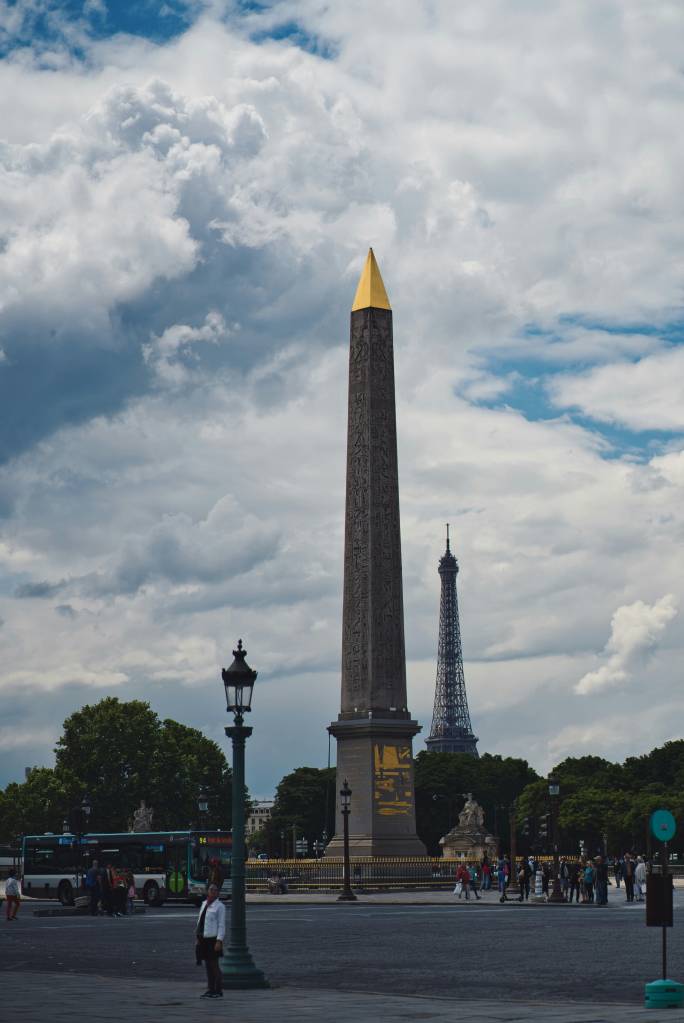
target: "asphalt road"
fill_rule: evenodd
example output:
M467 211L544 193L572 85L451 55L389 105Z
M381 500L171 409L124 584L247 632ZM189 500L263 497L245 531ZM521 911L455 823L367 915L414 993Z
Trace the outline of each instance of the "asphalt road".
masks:
M445 998L532 1000L560 997L575 1000L621 1002L642 1000L644 983L660 976L661 931L645 928L644 905L625 906L620 896L609 908L517 905L377 906L368 904L295 906L286 904L248 907L249 941L255 960L273 984L399 994L437 995ZM165 979L202 985L202 977L193 957L195 909L173 905L122 919L79 917L35 918L25 902L18 922L8 924L0 917L0 969L10 973L59 972L93 975L127 978ZM673 976L684 980L684 932L676 926L668 933Z

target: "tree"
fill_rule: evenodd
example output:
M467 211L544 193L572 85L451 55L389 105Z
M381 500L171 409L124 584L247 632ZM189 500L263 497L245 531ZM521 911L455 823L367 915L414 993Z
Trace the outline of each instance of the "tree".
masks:
M285 776L278 785L270 821L267 826L271 835L271 843L274 848L279 848L280 832L284 831L288 837L294 824L300 836L306 839L311 853L314 842L320 839L324 829L332 838L335 828L335 768L322 769L302 767Z
M56 772L68 771L78 778L92 801L91 826L100 831L118 830L127 827L133 811L143 799L156 808L156 794L153 790L151 768L159 742L160 724L158 717L146 702L135 700L123 703L117 697L106 697L94 705L87 705L66 719L56 750Z
M198 798L202 790L210 805L202 826L228 829L231 825L232 799L232 775L221 748L197 730L169 719L162 722L144 701L121 702L117 697L107 697L95 704L86 706L65 719L63 733L56 746L56 768L35 768L23 784L10 784L0 796L0 838L11 840L19 834L61 830L63 819L69 821L73 810L87 793L92 806L89 827L98 831L128 830L134 811L142 799L154 808L154 827L161 829L187 828L199 824Z
M63 821L68 820L71 808L78 799L79 785L77 778L68 772L59 772L50 768L38 767L32 769L24 783L10 783L0 795L0 835L5 842L13 843L17 837L25 833L61 832Z
M527 785L538 777L525 760L486 754L478 758L462 753L436 753L422 750L415 760L415 782L417 833L432 855L438 855L440 851L439 840L453 827L464 804L464 794L470 792L484 809L486 826L493 831L497 830L505 845L508 834L508 809Z

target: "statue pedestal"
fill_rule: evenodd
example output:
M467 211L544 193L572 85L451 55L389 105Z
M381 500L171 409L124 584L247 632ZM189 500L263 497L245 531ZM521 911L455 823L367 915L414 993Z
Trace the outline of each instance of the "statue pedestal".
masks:
M472 794L468 794L465 805L459 816L459 822L447 835L441 838L439 843L442 848L444 857L479 862L486 856L491 863L497 860L499 842L497 837L490 834L484 827L484 812L477 802L473 799Z

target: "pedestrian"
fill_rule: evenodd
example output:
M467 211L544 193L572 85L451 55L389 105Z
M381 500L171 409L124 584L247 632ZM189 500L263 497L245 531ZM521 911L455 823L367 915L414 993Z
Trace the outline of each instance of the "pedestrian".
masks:
M100 888L100 895L102 911L110 917L114 918L113 887L113 876L111 864L107 864L106 867L100 868L98 873Z
M637 856L637 864L634 873L634 887L636 895L636 901L643 902L646 889L647 870L646 865L642 856Z
M625 853L623 863L623 877L625 886L626 902L634 902L634 882L635 864L630 853Z
M475 864L470 872L471 873L470 884L470 889L474 895L476 900L479 901L481 896L478 893L479 882L477 868Z
M596 903L600 905L606 905L608 902L608 867L602 856L598 855L595 859L595 875Z
M548 862L544 862L542 866L542 894L548 896L549 885L551 870Z
M98 915L98 906L101 896L100 873L98 860L94 859L86 874L85 882L85 886L90 898L90 913L93 917Z
M128 886L126 880L126 872L124 868L112 868L112 900L114 915L117 917L121 917L126 914L128 895Z
M6 914L6 919L8 922L16 919L19 910L21 899L21 888L14 869L10 868L8 872L8 876L5 884Z
M202 998L218 998L223 997L221 973L219 959L223 954L223 942L225 935L226 915L224 906L218 898L220 888L215 884L209 884L207 891L207 897L201 907L196 927L196 960L198 964L205 963L208 987Z
M569 865L569 902L572 903L574 893L576 902L579 903L580 899L580 886L579 877L581 868L579 862L575 861Z
M500 902L506 902L506 891L510 877L510 862L505 854L499 857L497 868L498 888L500 895Z
M460 864L458 867L455 878L456 882L456 887L459 899L460 899L464 893L467 901L469 898L469 887L471 878L469 870L466 864Z
M491 890L491 866L489 863L487 856L484 856L481 866L481 871L482 881L481 888L482 892Z
M561 890L564 897L567 900L570 882L570 867L564 856L560 862L559 869L559 873L561 884Z
M594 868L590 860L587 860L584 869L584 879L585 901L590 903L594 901L594 893L595 873Z
M621 858L618 856L616 856L614 862L614 876L617 888L620 889L620 882L622 878L623 874L623 864Z
M130 915L134 913L134 901L136 897L135 879L132 870L128 869L126 873L127 895L127 911Z

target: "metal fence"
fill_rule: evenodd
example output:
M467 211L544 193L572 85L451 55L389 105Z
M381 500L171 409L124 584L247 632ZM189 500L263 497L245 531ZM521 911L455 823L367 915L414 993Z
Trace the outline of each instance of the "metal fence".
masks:
M465 860L438 858L369 858L353 858L351 862L351 882L354 887L367 890L382 889L439 889L453 886L456 870ZM266 892L270 890L269 880L281 875L290 891L341 889L343 876L343 859L326 857L321 859L271 860L266 861L250 860L246 863L246 879L247 889L252 892Z

